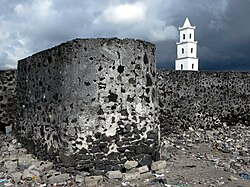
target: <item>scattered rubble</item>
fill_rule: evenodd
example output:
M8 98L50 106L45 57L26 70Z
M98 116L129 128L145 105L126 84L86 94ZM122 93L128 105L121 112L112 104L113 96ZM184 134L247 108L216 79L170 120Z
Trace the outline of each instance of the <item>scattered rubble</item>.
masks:
M250 175L250 127L238 125L230 127L226 126L212 130L195 129L191 128L187 131L176 134L171 134L167 137L163 137L162 142L162 156L163 160L154 162L149 166L140 164L133 160L125 162L123 170L110 171L104 176L90 176L90 173L82 172L75 174L67 173L64 171L56 171L53 164L49 161L37 159L34 155L28 153L26 149L10 134L0 134L0 187L13 186L21 187L26 186L42 187L49 186L69 186L73 187L82 186L92 187L133 186L175 187L180 186L238 186L250 186L249 173Z

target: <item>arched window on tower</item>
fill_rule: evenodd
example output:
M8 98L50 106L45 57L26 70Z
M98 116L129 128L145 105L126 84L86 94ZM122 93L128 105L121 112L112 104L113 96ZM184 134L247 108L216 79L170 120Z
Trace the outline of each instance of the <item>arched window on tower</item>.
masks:
M182 54L184 54L184 48L182 48Z
M183 34L183 40L185 40L185 34Z
M193 53L193 48L191 48L191 53Z
M192 34L190 34L189 36L190 40L192 38Z
M181 64L181 70L183 70L183 64Z

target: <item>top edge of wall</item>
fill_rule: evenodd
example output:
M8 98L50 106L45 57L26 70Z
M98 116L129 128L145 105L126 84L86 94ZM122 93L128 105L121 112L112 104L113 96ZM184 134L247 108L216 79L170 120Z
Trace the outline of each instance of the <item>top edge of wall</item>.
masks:
M4 70L0 70L0 73L12 72L16 72L18 70L16 69L2 69Z
M191 71L180 71L165 69L157 69L157 70L160 74L161 72L164 73L164 72L169 73L184 74L250 74L250 72L238 71L213 71L207 70Z
M72 44L70 43L78 42L82 42L93 41L103 43L113 41L122 43L129 42L137 42L154 47L155 49L155 44L154 44L150 42L138 39L128 38L121 39L116 37L112 37L114 38L76 38L62 43L54 46L50 48L40 51L31 55L17 61L19 62L23 61L23 60L42 53L51 51L52 50L58 47L62 46L66 46Z

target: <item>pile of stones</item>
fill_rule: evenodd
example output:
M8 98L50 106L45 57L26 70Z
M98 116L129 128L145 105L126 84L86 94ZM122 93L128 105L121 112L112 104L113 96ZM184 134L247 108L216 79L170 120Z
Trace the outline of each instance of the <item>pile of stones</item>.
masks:
M124 165L124 171L116 170L118 171L110 171L104 176L101 175L97 176L91 176L90 173L75 171L72 173L65 173L55 170L55 167L52 162L40 160L33 155L28 153L26 149L10 134L5 135L1 133L0 138L0 187L5 186L35 186L39 187L52 186L87 186L91 187L102 186L141 186L139 185L149 186L153 183L156 185L160 185L164 181L162 173L166 167L166 161L162 160L155 162L149 167L145 165L141 167L137 161L126 161Z
M159 187L163 186L167 187L188 186L249 186L250 182L249 178L250 174L250 127L238 124L237 126L228 126L224 125L223 127L209 130L188 128L188 130L162 137L161 160L154 162L150 165L140 165L138 161L129 160L124 163L122 170L110 171L103 175L92 176L87 172L74 171L71 173L61 170L56 170L54 165L51 161L37 159L34 155L28 153L26 149L10 134L0 134L0 187L13 186L33 186L37 187L54 186L68 186L75 187L79 186L96 187L141 186L145 187L150 186Z
M206 130L202 129L197 129L189 128L189 130L175 134L170 134L167 138L165 137L163 141L163 158L168 159L174 155L175 149L183 150L187 152L192 150L198 145L203 145L208 150L212 150L212 152L204 151L192 152L196 157L198 159L214 163L215 167L222 170L229 171L234 174L238 174L245 173L250 174L250 127L244 125L238 124L234 126L229 126L225 125L219 128Z

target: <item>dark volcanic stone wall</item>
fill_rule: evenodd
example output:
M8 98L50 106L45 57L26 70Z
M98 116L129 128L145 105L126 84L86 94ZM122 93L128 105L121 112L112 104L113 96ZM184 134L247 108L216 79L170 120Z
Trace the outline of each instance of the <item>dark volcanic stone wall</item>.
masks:
M158 138L159 129L156 112L157 101L155 55L155 45L146 42L129 39L120 40L116 38L112 39L75 39L48 50L43 51L18 62L17 88L19 109L19 116L16 128L18 138L33 152L39 156L54 160L62 170L72 171L73 169L95 173L100 173L110 170L122 169L122 164L127 160L137 160L142 165L149 164L154 160L159 159Z
M3 71L4 70L0 71L0 131L5 132L5 126L12 125L14 122L16 111L16 99L15 95L16 81L15 83L16 75L16 70L7 70Z
M162 70L158 72L158 89L160 109L160 117L161 131L162 135L168 133L191 127L200 127L206 129L223 125L223 124L230 125L241 124L250 125L250 73L226 72L198 72L176 71L166 71Z

